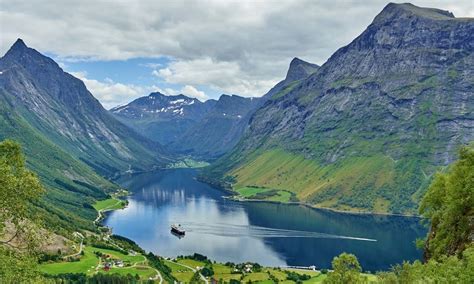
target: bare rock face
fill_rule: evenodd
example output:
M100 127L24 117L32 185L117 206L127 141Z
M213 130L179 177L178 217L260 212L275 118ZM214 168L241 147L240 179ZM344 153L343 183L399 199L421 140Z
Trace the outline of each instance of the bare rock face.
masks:
M300 81L280 96L273 95L252 117L249 128L239 146L217 164L231 170L233 165L245 163L247 155L235 160L237 152L251 153L277 147L296 154L301 154L323 166L342 166L348 159L380 156L389 157L393 162L393 170L386 182L371 185L368 189L355 186L350 188L332 188L315 192L305 201L319 203L337 197L337 206L350 206L372 210L376 203L366 204L367 192L388 201L390 212L413 212L416 208L416 197L425 189L433 172L440 166L448 165L455 158L458 146L474 141L474 18L456 18L449 12L436 9L422 8L409 4L388 4L360 36L333 54L328 61L307 78Z

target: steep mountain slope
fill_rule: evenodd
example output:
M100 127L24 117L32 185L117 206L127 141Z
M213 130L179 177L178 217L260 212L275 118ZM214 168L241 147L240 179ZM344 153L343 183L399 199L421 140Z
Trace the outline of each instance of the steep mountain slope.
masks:
M177 141L182 134L191 127L192 127L206 115L215 104L216 100L209 100L203 103L197 99L188 97L183 95L173 96L166 96L156 91L148 96L139 98L126 105L117 107L110 110L113 115L122 122L136 130L146 137L165 145Z
M46 221L47 225L56 230L74 230L79 227L89 229L93 228L91 220L95 219L97 213L90 204L94 203L95 199L105 198L107 192L118 187L107 180L99 176L85 164L74 158L51 142L40 133L31 127L28 122L14 111L4 92L0 90L0 140L11 139L20 142L25 153L28 168L38 174L42 183L47 189L45 196L35 207L36 211L40 213Z
M251 186L260 187L263 192L271 189L286 190L295 194L295 198L314 205L345 210L409 213L415 212L417 202L436 168L446 165L454 159L457 147L474 139L474 20L470 18L455 18L451 13L436 9L420 8L410 4L388 4L363 33L348 45L340 49L312 75L293 86L290 91L267 102L251 117L249 129L236 147L207 171L206 176L232 182L235 189Z
M257 98L246 98L234 95L222 95L208 114L197 124L184 133L181 138L170 146L176 151L205 159L211 159L220 156L236 145L248 124L249 117L259 105L261 99Z
M90 93L86 88L82 81L63 71L53 60L26 46L22 40L18 40L0 60L0 86L5 96L10 100L10 104L16 112L28 122L32 127L58 146L89 165L102 175L112 175L117 172L126 170L130 167L140 170L149 169L163 162L164 158L163 151L158 143L153 143L139 135L112 117Z
M18 40L0 61L0 140L13 139L21 143L26 155L28 167L37 173L47 189L46 196L33 208L47 220L47 224L58 230L75 230L79 227L90 229L94 228L92 222L97 214L91 205L95 200L105 198L107 193L118 186L100 176L94 169L103 175L111 175L118 171L128 170L130 166L136 169L146 169L160 163L154 152L160 148L152 149L155 145L136 134L108 114L99 103L87 90L81 81L62 71L54 61L27 47L22 41ZM143 159L143 163L139 163L139 159Z

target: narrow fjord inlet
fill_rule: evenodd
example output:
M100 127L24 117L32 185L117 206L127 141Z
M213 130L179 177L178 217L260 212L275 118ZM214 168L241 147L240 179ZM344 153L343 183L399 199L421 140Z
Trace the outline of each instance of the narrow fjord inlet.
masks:
M295 205L254 202L237 202L224 198L225 193L200 182L195 179L196 169L175 169L122 177L120 183L132 192L127 209L110 212L104 222L115 233L134 240L145 249L169 257L199 253L221 262L231 261L236 263L251 261L268 266L309 266L314 265L319 268L330 268L332 257L343 252L355 253L364 268L370 271L384 270L404 260L421 259L421 251L416 249L414 241L426 234L426 229L419 222L419 218L400 217L394 216L345 214L322 210L317 210ZM169 233L169 225L180 223L186 230L186 236L181 239Z

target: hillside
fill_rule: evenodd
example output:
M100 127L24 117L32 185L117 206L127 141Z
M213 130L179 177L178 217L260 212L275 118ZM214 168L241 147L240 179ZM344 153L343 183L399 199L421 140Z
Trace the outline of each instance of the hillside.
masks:
M435 9L420 8L410 4L388 4L366 30L348 45L339 49L314 73L307 78L298 82L287 91L273 96L251 117L248 129L237 146L203 174L208 179L227 180L237 190L250 186L265 191L273 189L290 191L295 194L296 199L316 206L347 210L401 213L413 213L435 170L452 162L458 147L474 140L474 20L470 18L455 18L451 13Z
M147 141L110 116L87 90L81 81L62 71L54 61L27 47L22 40L18 40L0 61L0 139L14 139L22 145L25 152L28 167L38 174L47 191L45 195L34 208L43 215L49 225L58 231L71 230L78 227L91 229L97 213L91 205L98 199L106 198L107 193L119 187L102 176L111 176L130 167L134 169L146 169L160 164L163 159L159 158L160 146Z

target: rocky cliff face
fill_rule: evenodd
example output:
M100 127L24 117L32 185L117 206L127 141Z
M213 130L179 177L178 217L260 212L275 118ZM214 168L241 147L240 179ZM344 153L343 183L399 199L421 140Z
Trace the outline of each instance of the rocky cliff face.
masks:
M293 86L290 91L267 101L251 118L249 128L239 146L230 154L216 164L214 174L219 172L216 167L226 169L225 175L234 176L239 186L252 184L296 191L299 199L316 205L344 209L358 209L364 211L399 212L413 212L416 208L416 201L425 188L435 170L453 161L458 146L474 140L474 19L454 18L451 13L435 9L420 8L410 4L388 4L363 33L348 45L340 49L312 75ZM273 149L278 149L312 162L315 170L309 172L307 178L310 182L302 189L293 189L287 182L277 177L283 174L275 172L274 182L246 175L246 166L256 162L258 156ZM285 172L287 180L291 180L292 172Z
M302 60L298 58L294 58L291 62L288 70L285 79L281 81L270 90L263 96L265 100L275 96L276 97L282 96L291 91L294 86L296 86L299 81L304 79L318 70L319 66Z
M116 118L135 129L143 135L153 140L165 145L176 141L190 128L195 126L212 108L216 103L215 99L202 102L197 99L188 97L183 95L173 96L166 96L156 91L148 96L139 98L126 105L111 109L110 111Z
M151 168L164 162L164 153L160 145L152 143L136 133L112 117L91 94L86 88L82 81L63 71L53 60L26 46L22 40L18 40L0 60L0 86L2 93L2 100L10 107L10 111L14 112L27 121L33 128L59 147L72 154L76 158L83 161L102 174L109 175L132 168L141 169Z

